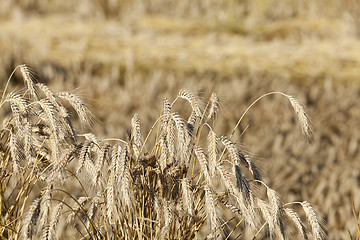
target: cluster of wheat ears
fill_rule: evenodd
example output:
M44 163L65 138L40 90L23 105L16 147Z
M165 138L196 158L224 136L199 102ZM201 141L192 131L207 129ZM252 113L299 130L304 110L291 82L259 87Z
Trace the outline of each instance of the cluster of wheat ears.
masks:
M162 114L144 138L139 117L136 113L131 122L131 130L127 139L98 139L93 133L77 134L69 110L74 111L83 126L90 124L91 114L80 98L71 92L53 92L45 85L34 81L28 68L21 64L12 73L3 92L0 108L9 110L9 117L4 121L0 134L1 215L0 220L1 236L10 239L54 239L67 237L89 239L190 239L204 237L211 239L229 239L237 229L253 229L254 239L260 233L284 239L288 225L297 230L297 235L303 238L324 239L324 234L312 206L307 201L282 204L279 195L265 183L250 156L240 149L229 137L216 135L212 128L219 105L219 97L213 93L206 106L201 108L195 96L181 89L174 102L164 99ZM302 105L294 98L278 91L261 96L256 102L268 94L281 94L289 100L297 115L305 135L311 135L308 118ZM26 87L22 93L7 93L8 84L18 68L21 72ZM184 104L190 104L192 111L187 120L172 110L174 104L178 103L181 98ZM303 221L294 209L293 204L304 210L302 214L307 221ZM146 146L150 137L154 137L153 146ZM224 209L230 213L231 219L225 219ZM236 225L229 224L232 219L237 219ZM263 196L259 193L262 188Z

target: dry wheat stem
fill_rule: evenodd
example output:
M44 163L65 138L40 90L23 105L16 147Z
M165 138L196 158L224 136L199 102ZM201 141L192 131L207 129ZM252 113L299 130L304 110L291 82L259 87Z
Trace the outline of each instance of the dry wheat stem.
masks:
M18 65L12 72L9 76L9 77L4 88L3 93L1 98L1 102L0 107L1 108L4 102L3 103L5 95L8 88L8 86L12 77L16 71L16 70L22 66L26 66L24 65Z
M306 114L303 107L302 106L299 101L289 95L285 94L281 92L269 92L259 97L248 106L248 107L241 116L237 123L236 124L230 136L230 140L232 138L235 132L242 120L246 114L252 107L254 105L260 100L265 97L270 95L279 94L286 97L289 100L293 107L300 121L301 127L303 131L307 136L308 137L310 137L311 133L310 124Z

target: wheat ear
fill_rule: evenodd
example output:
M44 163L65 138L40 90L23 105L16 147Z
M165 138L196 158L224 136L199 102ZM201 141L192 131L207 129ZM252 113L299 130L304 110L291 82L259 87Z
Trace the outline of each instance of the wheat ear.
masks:
M41 198L42 205L40 213L40 218L38 228L39 231L43 230L43 228L47 226L49 221L49 215L51 208L51 202L53 185L51 183L49 184L48 184L45 190L45 192L43 196Z
M92 123L91 116L90 112L84 103L81 99L81 98L74 94L67 92L61 92L57 94L57 96L69 102L70 104L76 112L80 119L82 123L89 126Z
M284 212L295 225L297 227L298 231L303 237L303 238L307 240L308 238L305 226L304 226L302 221L298 215L293 209L289 208L284 208Z
M275 234L283 238L284 238L284 231L282 222L280 214L281 214L282 210L282 206L280 198L276 192L268 187L267 188L267 195L269 200L270 208L271 215L273 223L273 226L275 226Z
M214 196L212 191L206 184L204 188L205 194L205 205L208 219L210 220L210 227L212 236L216 236L216 233L219 229L219 220L218 216L216 212L216 206Z
M271 216L271 211L269 205L264 201L258 198L257 199L257 204L260 209L263 216L267 224L268 224L270 233L273 234L275 231L275 227L272 215Z
M215 132L214 132L211 130L210 129L208 136L207 141L208 139L208 148L209 164L210 174L212 178L215 175L217 162L217 138Z
M13 162L13 171L16 172L19 170L20 166L20 162L24 159L23 154L20 149L21 149L21 147L16 135L12 129L10 132L10 151Z
M200 117L202 116L201 111L199 107L198 103L194 95L191 93L187 91L182 89L181 91L180 89L178 96L188 101L190 104L193 110L199 118Z
M30 93L30 95L37 99L37 95L34 84L35 85L31 75L28 67L24 64L19 66L24 80L27 85L27 88Z
M24 126L22 120L25 118L23 117L28 117L28 104L26 99L21 96L17 94L11 93L9 93L6 98L5 102L9 102L12 113L13 114L16 127L17 127L21 130L23 130ZM22 135L22 131L18 131L21 133Z
M291 96L281 92L269 92L259 97L253 102L252 102L244 112L236 124L230 136L231 139L235 132L235 131L240 124L242 120L246 114L252 107L254 105L260 100L265 97L271 95L278 94L288 98L296 113L300 122L303 133L311 140L312 134L311 126L310 121L303 106L300 102L300 101Z
M70 224L74 221L75 217L78 213L84 206L88 201L90 199L87 197L79 197L72 207L71 211L67 217L66 221L69 225Z
M315 239L318 240L324 239L324 233L317 218L316 214L310 203L309 203L305 201L304 202L300 202L306 215L308 221L312 229L312 232Z
M133 118L131 120L132 129L131 130L132 133L133 149L135 156L135 158L138 158L140 153L140 150L142 146L142 140L141 125L140 119L138 115L139 114L135 114Z
M101 171L103 167L105 162L108 157L110 149L110 145L106 144L103 146L102 146L97 157L95 164L95 173L97 173L93 176L96 176L93 178L94 184L95 185L99 184L99 179L102 173Z
M190 191L189 181L187 178L183 178L181 181L182 190L183 202L184 207L188 212L190 216L194 216L193 203L193 195L191 189Z
M24 220L23 226L21 232L22 230L22 235L23 239L30 239L32 235L32 226L35 225L38 218L39 217L40 209L41 198L37 198L32 202Z
M208 162L204 153L202 149L198 146L196 146L194 150L195 152L195 154L200 164L202 172L204 176L206 183L206 185L209 185L211 183L211 179L209 174L208 163Z
M208 119L210 119L215 118L219 104L219 98L217 94L213 92L210 98L210 106L209 110Z
M309 138L310 138L312 134L311 125L308 117L304 107L302 103L298 100L292 96L288 95L285 94L285 95L289 100L294 110L298 117L303 133Z
M51 220L49 224L44 230L42 237L44 240L56 239L56 227L59 221L60 215L63 207L63 203L61 201L54 210L51 216Z
M165 135L161 137L159 141L160 152L159 163L160 169L163 173L166 167L167 167L168 161L169 156L168 149L166 142L166 137Z

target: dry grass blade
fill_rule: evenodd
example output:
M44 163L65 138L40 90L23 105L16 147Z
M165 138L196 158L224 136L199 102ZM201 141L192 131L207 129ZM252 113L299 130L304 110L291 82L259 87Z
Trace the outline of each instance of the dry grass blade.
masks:
M360 238L360 225L359 220L357 216L355 207L354 202L352 199L352 209L354 218L356 222L356 225L357 237Z

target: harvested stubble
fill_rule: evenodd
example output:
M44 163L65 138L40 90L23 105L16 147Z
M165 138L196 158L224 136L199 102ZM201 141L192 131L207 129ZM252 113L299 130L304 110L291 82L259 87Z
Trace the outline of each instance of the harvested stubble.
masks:
M1 236L11 239L52 239L70 237L89 239L179 239L206 238L210 239L229 238L234 233L249 229L256 239L260 232L265 232L269 236L284 239L288 229L298 229L297 235L305 239L311 236L315 239L323 239L324 235L313 209L308 202L282 203L278 194L261 180L261 176L250 156L241 151L231 139L225 136L218 137L212 128L219 103L216 93L212 95L203 111L195 96L188 91L180 90L178 97L171 103L165 98L163 112L145 138L142 134L140 118L136 113L131 122L131 130L127 139L98 139L93 133L77 134L64 103L69 103L77 113L81 125L88 125L91 121L90 113L79 97L69 92L54 93L44 85L33 81L27 67L21 64L20 68L27 90L20 94L6 93L7 85L1 99L1 107L9 103L12 114L3 124L1 131ZM257 101L270 94L280 94L288 98L295 110L305 134L310 135L309 123L304 109L296 99L283 93L273 92L260 97ZM189 102L192 112L187 120L173 111L173 104L179 104L179 97ZM298 205L302 207L308 223L304 224L291 205ZM224 208L232 212L232 219L225 219L220 213ZM151 136L155 137L155 144L150 149L146 144ZM267 192L265 197L259 196L261 187ZM237 221L236 227L229 223L233 218Z

